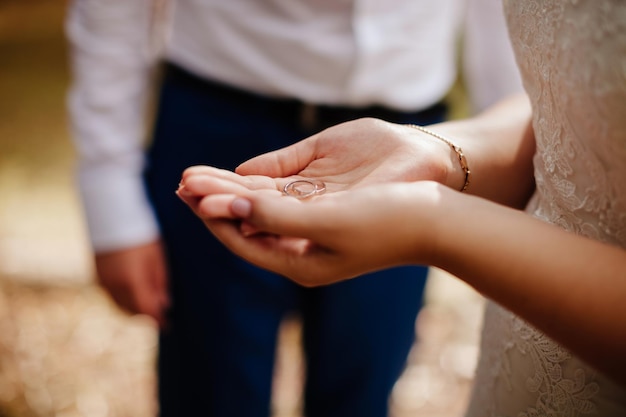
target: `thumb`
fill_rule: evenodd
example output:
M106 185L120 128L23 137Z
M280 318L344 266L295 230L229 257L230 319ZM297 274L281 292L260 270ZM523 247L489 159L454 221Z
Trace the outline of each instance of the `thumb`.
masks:
M240 175L263 175L276 178L281 177L285 177L297 174L307 167L316 157L315 150L315 136L314 136L284 148L257 156L243 163L236 168L235 172Z

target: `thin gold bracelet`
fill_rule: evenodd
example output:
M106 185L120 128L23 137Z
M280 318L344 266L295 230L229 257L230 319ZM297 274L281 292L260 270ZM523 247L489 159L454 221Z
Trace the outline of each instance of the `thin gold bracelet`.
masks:
M470 171L468 163L463 151L460 147L456 145L446 138L419 125L410 124L409 126L419 130L424 133L428 134L442 141L451 147L458 157L461 168L465 175L465 181L463 186L460 191L462 192L466 191L469 186L470 182Z

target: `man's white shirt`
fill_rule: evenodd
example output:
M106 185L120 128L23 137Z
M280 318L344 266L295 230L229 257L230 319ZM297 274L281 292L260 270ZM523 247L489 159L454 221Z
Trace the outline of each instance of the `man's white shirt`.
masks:
M510 47L499 0L203 0L180 0L167 2L167 20L162 20L154 13L157 0L74 0L68 13L66 25L70 45L74 81L69 97L70 119L79 159L78 180L92 246L99 252L121 249L153 241L159 237L158 226L147 198L142 179L148 99L152 91L151 70L157 58L152 49L161 34L167 34L160 57L202 77L270 96L295 98L310 103L360 107L376 104L399 110L414 111L429 107L442 99L456 79L460 34L464 40L464 74L471 84L475 107L480 110L505 94L520 90L519 78Z

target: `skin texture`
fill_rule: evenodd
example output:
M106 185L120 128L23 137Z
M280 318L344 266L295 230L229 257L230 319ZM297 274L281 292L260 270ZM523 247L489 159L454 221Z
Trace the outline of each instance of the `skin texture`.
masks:
M169 298L167 286L167 270L161 242L157 241L148 244L112 252L98 254L94 257L99 283L110 295L119 306L130 313L147 315L151 317L162 327L166 326L165 313L169 305Z
M260 175L270 177L282 186L285 182L280 179L315 178L324 180L330 192L383 182L427 180L436 181L458 190L464 183L465 176L459 164L457 156L448 145L430 135L407 126L395 125L374 119L361 119L330 128L286 148L257 157L243 163L235 171L238 175L249 176ZM530 106L524 94L503 101L473 119L432 125L429 129L449 139L462 149L470 162L471 182L468 192L511 206L523 207L533 191L534 184L532 162L534 151L534 136L530 127ZM272 184L260 183L252 186L263 188Z
M393 265L428 264L445 269L497 302L504 305L589 362L617 380L626 383L626 361L622 360L626 345L626 302L626 250L569 233L537 220L520 211L532 191L532 158L534 143L523 101L515 100L472 120L430 126L463 148L473 173L469 194L457 192L464 177L448 147L440 146L434 154L423 149L438 142L412 129L364 119L335 127L296 145L246 162L234 173L207 167L194 167L185 171L178 194L228 248L247 260L307 286L325 285ZM327 183L327 193L300 201L281 194L283 184L299 177L321 179ZM379 152L370 152L379 133L392 143ZM415 169L403 155L423 155L423 166ZM326 138L336 138L332 147Z
M206 196L195 208L210 229L229 248L251 262L284 275L305 286L324 285L352 277L368 271L403 264L429 264L445 269L468 283L487 296L506 306L608 374L624 382L624 367L617 366L626 346L626 308L621 300L626 292L626 256L622 249L577 236L534 219L522 212L475 197L462 194L432 182L392 183L319 196L309 201L302 201L272 193L217 194L218 202ZM228 209L220 218L205 215L203 205L219 205ZM241 219L253 226L254 232L248 233L240 227Z

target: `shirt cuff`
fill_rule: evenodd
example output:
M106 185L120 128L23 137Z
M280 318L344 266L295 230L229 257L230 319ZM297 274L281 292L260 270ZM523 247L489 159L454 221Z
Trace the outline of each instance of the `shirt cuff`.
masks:
M152 207L148 200L141 174L123 172L117 167L106 167L97 169L79 170L79 188L92 247L98 253L119 250L152 242L158 239L160 234L158 224Z

